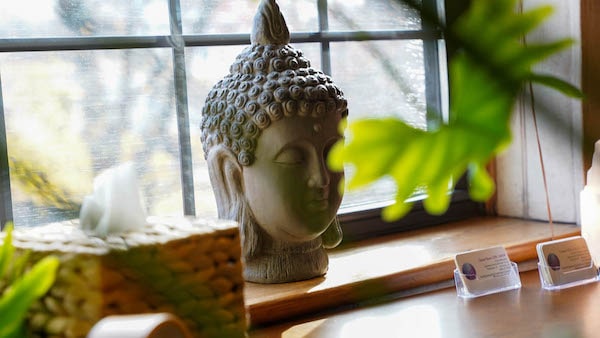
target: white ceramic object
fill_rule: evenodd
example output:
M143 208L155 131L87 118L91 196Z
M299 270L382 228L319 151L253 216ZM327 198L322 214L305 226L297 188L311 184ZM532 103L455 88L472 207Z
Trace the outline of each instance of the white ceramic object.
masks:
M98 322L92 329L87 336L87 338L182 338L191 338L190 334L181 321L176 317L167 313L157 313L153 314L127 315L110 316L106 317Z
M146 223L146 215L142 205L139 189L134 168L132 163L129 162L115 167L110 168L104 171L94 179L94 185L93 194L85 197L80 212L80 224L83 230L93 235L104 237L108 235L141 229Z

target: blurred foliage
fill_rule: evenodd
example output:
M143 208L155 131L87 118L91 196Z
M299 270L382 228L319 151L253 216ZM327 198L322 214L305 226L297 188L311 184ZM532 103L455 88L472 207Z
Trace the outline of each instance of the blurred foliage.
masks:
M79 203L93 190L93 178L103 170L124 161L136 161L141 177L160 168L172 168L178 161L177 138L169 134L170 123L164 123L167 116L174 121L174 97L163 88L172 87L172 72L162 56L171 54L151 49L143 52L125 49L112 51L99 50L66 52L62 51L39 54L17 53L6 55L2 75L5 106L8 152L11 162L11 188L14 220L17 226L30 226L77 217ZM149 5L145 2L140 2L57 0L54 9L56 13L44 13L49 32L66 28L78 35L99 34L89 31L98 28L111 30L122 29L124 35L134 34L135 27L128 23ZM181 192L176 188L180 178L170 170L166 170L162 181L142 181L149 208L154 214L171 214L183 208L179 205L166 210L157 208L154 200L181 201ZM88 10L96 4L118 11L125 8L120 18L106 18ZM172 152L164 161L152 167L147 164L151 154L166 148ZM144 81L143 75L151 77L152 81ZM161 184L170 188L158 191ZM47 18L57 17L58 23ZM52 186L42 186L42 181Z
M569 96L581 98L582 94L577 88L553 76L532 72L532 65L571 45L572 40L562 40L526 46L522 40L526 34L541 24L553 12L551 7L540 7L521 13L516 12L517 0L490 0L486 1L474 1L466 13L458 19L452 27L445 29L446 36L462 47L449 64L450 90L450 119L447 124L440 123L438 129L425 131L413 128L400 120L392 118L359 120L349 124L349 141L339 141L331 151L328 159L331 169L341 171L344 163L351 163L357 171L347 184L349 189L365 186L385 176L392 176L397 186L396 203L384 209L382 215L385 220L392 221L402 217L412 208L412 203L404 202L418 189L424 188L427 197L424 201L424 207L430 214L442 214L447 210L451 196L449 192L463 174L467 172L470 196L477 201L485 201L494 193L494 184L485 167L491 158L503 149L511 140L509 122L513 106L523 86L530 81L551 87Z
M41 297L47 292L54 282L59 263L59 258L52 256L47 256L34 264L31 269L27 269L29 253L27 252L18 256L15 255L15 249L12 243L12 224L8 224L4 233L3 243L0 247L0 338L16 338L25 336L24 323L27 312L32 303Z
M67 211L71 211L76 215L80 208L80 204L74 202L64 190L50 181L45 173L41 172L29 162L11 157L9 160L9 167L11 171L11 175L16 181L20 183L22 189L30 196L38 200L43 205L54 207L61 210Z
M25 204L60 210L64 219L73 217L73 209L91 189L93 174L92 170L80 170L91 167L91 157L83 134L68 131L81 129L81 106L76 102L86 94L80 87L68 82L68 78L77 76L77 69L57 55L50 55L43 61L31 60L26 56L12 66L21 70L20 75L24 81L10 81L10 85L4 85L3 90L7 103L12 99L16 101L6 105L7 140L12 189L12 200L14 210ZM35 218L30 213L25 219L35 222ZM17 226L23 225L22 219L16 219ZM5 71L3 80L9 77ZM10 110L11 106L20 110ZM50 62L54 67L47 67Z

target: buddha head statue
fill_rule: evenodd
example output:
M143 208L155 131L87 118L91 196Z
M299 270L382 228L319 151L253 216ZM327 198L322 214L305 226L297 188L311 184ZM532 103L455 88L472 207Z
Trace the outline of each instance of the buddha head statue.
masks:
M313 69L301 51L289 46L290 36L285 21L275 0L262 0L255 18L250 45L237 56L227 75L212 88L205 102L201 124L202 142L220 218L233 219L239 223L242 243L245 279L252 282L269 283L291 282L321 276L327 271L328 261L325 249L337 246L341 240L341 231L336 216L341 200L338 188L344 173L330 171L326 164L326 157L331 146L342 137L338 128L340 122L348 113L346 101L341 91L324 72Z

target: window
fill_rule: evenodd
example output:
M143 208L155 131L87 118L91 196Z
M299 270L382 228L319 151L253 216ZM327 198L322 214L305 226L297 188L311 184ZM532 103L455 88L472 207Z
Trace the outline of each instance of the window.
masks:
M209 89L228 72L229 66L249 41L249 33L258 0L174 0L123 1L111 0L23 0L0 4L0 12L5 13L0 29L1 130L5 130L6 148L0 149L3 220L13 219L17 225L32 225L76 217L68 201L80 201L91 192L93 178L102 170L125 161L134 161L149 215L217 215L201 147L199 129L202 107ZM303 50L314 66L332 75L349 100L350 118L393 114L420 128L427 128L427 110L442 112L443 101L444 47L439 31L422 19L419 12L397 0L278 0L289 27L294 47ZM358 225L365 216L369 221L393 195L393 186L383 181L369 190L346 194L341 212L350 232L362 237L364 231ZM35 172L30 183L24 184L14 175L9 178L7 165L14 171ZM431 222L417 206L413 215L405 221L412 225ZM46 180L53 183L53 189L43 191L47 198L42 200L31 193ZM423 5L438 12L437 0L423 0ZM477 208L470 204L455 214L461 217ZM386 225L380 234L397 225ZM454 199L465 201L459 191Z

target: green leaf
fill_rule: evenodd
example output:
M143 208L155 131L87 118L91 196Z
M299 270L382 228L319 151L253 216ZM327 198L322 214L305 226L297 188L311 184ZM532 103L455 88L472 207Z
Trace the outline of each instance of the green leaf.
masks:
M489 175L485 169L484 165L476 163L470 164L468 178L470 186L470 195L473 200L483 202L489 199L493 194L495 189L495 185L493 179Z
M513 55L510 55L505 62L510 65L509 70L513 73L518 75L522 73L524 77L524 81L530 72L530 67L536 63L548 57L549 56L567 48L573 44L573 40L569 39L562 39L564 40L555 41L551 43L539 44L530 44L525 47L520 47L514 50Z
M502 24L497 26L489 27L489 29L499 28L499 34L495 36L508 36L520 38L526 33L530 32L537 27L553 13L554 9L550 6L540 6L540 7L532 9L517 16L513 15L513 8L508 8Z
M428 198L424 202L424 207L428 213L435 215L440 215L446 212L450 202L451 195L448 190L450 183L449 181L443 181L436 184L430 184L428 190Z
M19 256L14 259L11 270L7 277L8 277L7 280L9 284L13 283L16 279L23 275L24 270L25 272L26 265L31 255L31 251L27 250Z
M411 204L403 203L420 186L426 187L428 196L424 206L429 213L438 214L445 212L450 202L449 190L457 177L464 171L470 161L485 162L499 142L490 142L488 133L482 133L480 129L467 126L452 128L446 125L434 132L427 132L413 128L396 119L386 119L384 120L360 120L351 125L350 131L360 131L353 135L351 142L344 147L336 147L328 160L338 167L340 159L354 165L356 170L348 186L355 187L370 183L384 176L390 176L395 180L397 187L396 204L385 208L382 217L387 220L393 220L404 216L410 209ZM492 124L497 122L492 120L487 122Z
M342 172L344 169L344 163L343 152L345 144L345 140L342 139L336 142L331 148L327 158L327 163L329 168L334 171L338 172Z
M398 202L387 207L382 210L382 219L385 221L390 222L401 218L409 212L412 207L412 203L408 203L404 202Z
M569 83L553 76L537 74L531 74L529 78L532 82L536 82L557 90L562 93L566 95L571 97L580 99L584 97L584 95L581 90Z
M360 139L360 142L351 142L344 146L340 146L344 141L340 141L331 149L328 161L333 169L339 170L348 157L357 158L359 162L364 160L369 161L376 159L374 165L368 166L361 166L358 171L348 182L348 188L357 188L365 185L384 176L391 171L397 157L406 155L401 144L397 143L398 137L411 139L422 132L414 129L397 120L389 119L372 119L357 121L349 127L354 139Z
M45 294L54 282L59 263L58 257L48 256L37 262L23 277L17 280L5 291L0 300L0 338L14 337L13 334L21 329L27 311L33 302Z
M5 234L3 243L0 249L0 279L6 274L14 253L14 248L12 245L12 233L13 227L12 223L7 223L5 229Z

